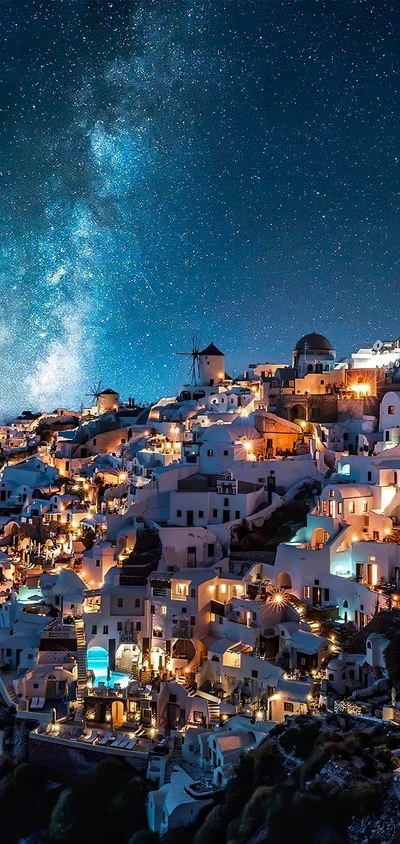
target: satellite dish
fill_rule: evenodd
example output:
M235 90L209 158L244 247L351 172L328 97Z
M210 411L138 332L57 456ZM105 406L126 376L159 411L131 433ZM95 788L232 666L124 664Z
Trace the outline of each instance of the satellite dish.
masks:
M373 351L378 352L382 349L383 345L383 341L379 340L378 340L373 344L372 349Z

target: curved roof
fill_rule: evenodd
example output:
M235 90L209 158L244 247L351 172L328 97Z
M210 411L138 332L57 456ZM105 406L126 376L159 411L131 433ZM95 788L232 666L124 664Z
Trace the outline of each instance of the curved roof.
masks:
M333 351L331 344L323 335L315 333L311 333L303 336L297 343L295 347L296 351L307 351L329 352Z

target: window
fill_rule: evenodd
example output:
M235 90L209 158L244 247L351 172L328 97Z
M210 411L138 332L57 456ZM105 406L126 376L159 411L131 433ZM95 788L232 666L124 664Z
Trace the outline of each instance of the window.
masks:
M348 601L346 600L343 601L343 606L344 608L348 608Z
M389 405L388 408L388 414L390 415L394 415L394 407L393 405Z
M349 503L349 514L354 514L355 510L355 502L352 500L350 500Z
M6 657L11 657L12 655L12 649L7 648L6 651Z
M184 614L188 613L187 612L187 607L182 607L181 609L181 613Z
M375 541L379 541L379 531L375 530L373 532L373 540Z
M341 515L343 511L343 506L342 502L338 502L337 505L337 509L338 515Z
M123 598L118 598L117 602L117 606L120 608L124 607L123 606Z
M204 512L203 510L199 510L198 512L198 516L199 518L203 518L204 516Z
M329 588L326 588L323 590L324 594L324 601L329 601Z
M363 500L363 511L364 513L368 512L368 502L367 500Z
M93 445L96 445L96 438L94 438L93 441Z
M224 507L229 506L229 500L228 498L224 498L224 506L226 506Z
M176 512L177 519L178 517L179 519L182 515L182 510L180 509L179 508Z
M314 585L317 586L321 585L320 584L320 583L319 579L315 579L314 581Z
M324 500L322 502L322 510L323 514L326 514L327 512L327 502L328 501Z
M237 510L235 512L235 519L240 519L240 512L241 511Z
M214 613L210 613L210 620L211 622L215 622L216 620L216 615Z
M385 440L386 442L390 441L390 432L391 431L387 430L385 432Z
M334 675L335 674L331 673L328 675L328 679L331 681L335 680L334 679Z
M251 673L251 675L253 679L257 679L258 677L258 671L256 670L252 670Z
M104 625L103 628L103 634L106 635L108 634L108 625Z
M39 684L37 683L33 683L33 688L37 689L38 687L39 689Z
M355 680L354 679L355 674L354 669L350 669L349 672L349 677L351 680Z
M151 605L151 614L155 614L155 605Z
M195 598L196 596L196 590L195 588L191 588L190 591L190 596L191 598Z
M369 527L369 516L364 516L364 525L365 527Z
M284 711L293 713L294 711L294 706L292 703L285 701L284 704Z
M136 623L136 631L140 632L141 630L141 623L142 622L138 621Z
M217 509L213 509L213 518L217 518L218 516L218 511Z
M196 620L195 616L191 616L190 619L190 623L193 627L195 625L196 621Z
M92 628L92 635L96 635L97 633L97 625L93 625Z
M213 450L211 449L210 448L207 452L207 456L210 457L214 456L213 455Z
M223 454L225 455L223 456L228 456L228 450L224 450Z
M120 621L118 622L117 623L117 631L121 632L122 630L122 622Z
M209 557L213 557L214 555L214 543L208 543L207 550L207 556Z
M135 598L135 608L139 608L140 606L140 598Z
M329 496L330 498L334 498L334 490L330 489L329 492Z
M270 437L269 439L268 437L266 445L267 449L267 450L271 450L273 447L273 441Z
M372 473L370 470L367 475L368 482L370 482L372 479Z
M310 588L309 586L305 586L304 589L304 599L310 599Z
M175 694L171 694L170 692L169 697L169 702L172 703L176 703L177 701L177 696Z
M166 615L167 613L167 607L166 605L162 605L161 604L160 611L162 615Z

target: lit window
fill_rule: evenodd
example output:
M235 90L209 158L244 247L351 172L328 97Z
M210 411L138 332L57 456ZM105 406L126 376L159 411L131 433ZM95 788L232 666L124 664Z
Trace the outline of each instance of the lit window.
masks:
M304 589L304 599L310 599L310 588L309 586L305 586Z
M368 512L368 504L367 500L364 500L363 503L363 513Z
M161 608L161 613L162 615L166 615L167 613L167 607L166 605L162 605Z
M329 497L332 498L334 497L334 490L330 489L329 492Z
M389 405L388 408L388 414L390 415L394 415L394 407L393 405Z
M350 500L349 503L349 514L354 514L355 510L355 504L353 500Z
M211 622L215 622L216 618L215 614L214 613L210 613L210 620Z

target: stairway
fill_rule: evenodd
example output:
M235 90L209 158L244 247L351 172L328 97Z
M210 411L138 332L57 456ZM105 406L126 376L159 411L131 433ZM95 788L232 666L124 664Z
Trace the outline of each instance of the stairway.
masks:
M176 765L181 765L182 761L182 736L174 736L174 748L166 766L164 784L171 782L171 774L173 770Z
M9 698L16 707L18 707L18 705L19 701L15 692L12 684L7 684L3 683Z
M75 627L77 643L77 657L78 677L77 684L76 699L78 706L78 714L83 714L83 699L84 693L87 683L86 643L84 628L84 622L80 619L75 619Z
M208 701L208 707L209 725L215 725L220 723L220 702L216 703Z
M196 686L186 679L185 674L181 674L183 675L179 675L177 680L178 684L182 685L183 687L186 691L189 697L193 697L197 695L197 690Z

